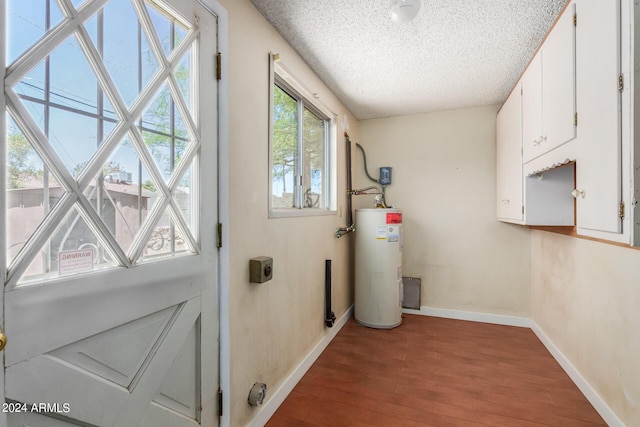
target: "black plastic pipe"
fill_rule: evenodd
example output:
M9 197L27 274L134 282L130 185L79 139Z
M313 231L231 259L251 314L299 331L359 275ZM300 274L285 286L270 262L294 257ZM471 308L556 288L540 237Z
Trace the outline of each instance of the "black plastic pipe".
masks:
M334 313L331 309L331 260L325 260L325 322L326 326L331 328L335 324L336 317Z
M353 221L352 203L352 199L351 190L353 189L352 182L352 158L351 160L352 145L349 136L345 132L346 146L346 159L347 173L346 182L348 192L347 201L347 226L350 227L354 224Z

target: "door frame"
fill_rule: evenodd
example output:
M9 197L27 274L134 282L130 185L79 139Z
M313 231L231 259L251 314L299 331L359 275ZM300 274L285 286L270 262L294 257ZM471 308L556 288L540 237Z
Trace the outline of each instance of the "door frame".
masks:
M223 244L218 253L218 269L217 286L219 327L218 336L218 371L219 387L228 397L230 388L229 321L228 303L229 277L229 251L228 238L229 210L228 125L228 67L224 59L221 66L221 78L218 82L218 112L218 218L222 226L222 240ZM228 58L228 15L226 9L216 0L192 0L198 2L217 17L218 24L217 49L223 58ZM0 235L0 271L5 282L7 269L6 251L7 239L4 230ZM6 103L3 88L0 92L0 134L6 134ZM0 70L6 70L6 31L0 31ZM222 416L219 421L221 426L230 426L230 404L228 399L223 399ZM6 162L6 150L0 149L0 162L2 173L0 173L0 188L5 192L6 182L5 166ZM0 404L5 403L5 386L4 369L0 369ZM0 221L3 227L6 222L6 197L0 197ZM4 290L0 295L0 326L4 331ZM0 411L0 426L7 425L6 413ZM0 28L6 28L6 14L2 13L0 17ZM7 4L6 0L0 0L0 10L6 10ZM2 367L4 365L4 352L1 356Z
M2 275L2 283L6 282L7 270L7 261L6 257L7 239L5 230L4 228L0 234L0 272ZM6 135L6 103L4 93L4 79L0 91L0 135ZM6 162L6 149L0 149L0 189L4 192L7 187L5 168ZM4 75L6 67L6 31L0 31L0 69ZM0 197L0 227L4 227L6 223L6 197ZM0 16L0 28L4 29L7 28L6 8L6 0L0 0L0 11L4 11ZM0 369L0 404L5 403L5 380L4 369ZM0 294L0 326L4 332L5 327L4 322L4 288ZM0 426L7 426L7 416L5 412L0 411ZM4 352L2 352L0 359L4 368Z
M211 12L218 17L218 52L221 56L220 69L220 79L218 81L218 222L222 224L220 237L223 245L219 248L218 257L218 324L220 329L218 333L218 371L219 389L223 393L220 423L220 427L231 427L231 405L230 401L231 379L231 364L229 328L229 261L230 257L229 244L229 152L229 58L229 16L226 9L216 0L196 0Z
M230 382L230 362L229 301L229 262L230 258L229 243L229 225L230 221L229 204L229 115L228 101L229 95L228 86L229 30L228 11L216 0L196 0L218 17L218 51L221 55L221 77L218 81L218 163L217 167L218 175L218 220L221 225L221 233L222 245L219 249L218 258L218 300L219 332L218 337L219 341L218 374L220 390L223 394L222 403L222 415L219 421L220 427L231 427Z

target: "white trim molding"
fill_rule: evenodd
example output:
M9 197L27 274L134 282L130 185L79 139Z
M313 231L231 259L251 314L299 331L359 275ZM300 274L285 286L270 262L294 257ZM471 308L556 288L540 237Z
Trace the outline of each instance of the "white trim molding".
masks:
M604 420L610 427L625 427L625 425L614 412L581 374L578 370L564 354L560 350L543 331L535 321L531 320L531 328L536 335L587 399Z
M531 319L525 317L478 312L473 312L458 310L438 308L425 306L421 306L420 310L407 309L403 309L403 313L429 316L445 318L478 322L502 325L511 326L531 328Z
M338 333L353 315L354 308L351 306L301 362L276 390L266 402L262 408L248 425L248 427L261 427L265 425L274 414L290 393Z

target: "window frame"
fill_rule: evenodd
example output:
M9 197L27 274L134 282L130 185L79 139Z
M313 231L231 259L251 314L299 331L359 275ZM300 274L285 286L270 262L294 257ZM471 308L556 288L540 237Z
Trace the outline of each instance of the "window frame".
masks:
M270 54L269 105L269 142L268 217L272 218L306 216L333 215L337 214L336 201L336 156L337 124L336 115L320 102L317 93L312 93L290 73L274 54ZM287 208L277 208L273 206L273 180L274 124L274 88L275 84L296 101L298 106L298 122L303 123L302 117L305 109L312 113L324 122L325 131L324 136L323 198L325 207L320 208L304 207L304 197L301 184L294 184L294 199L295 207ZM299 125L297 139L297 154L294 181L299 181L302 176L302 166L304 154L304 148L303 127Z

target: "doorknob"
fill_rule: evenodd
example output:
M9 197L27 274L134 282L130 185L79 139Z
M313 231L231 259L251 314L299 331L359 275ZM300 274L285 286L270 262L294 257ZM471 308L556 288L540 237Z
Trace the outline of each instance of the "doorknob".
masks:
M5 335L3 330L1 328L0 331L0 352L4 350L5 347L7 342L7 338Z

